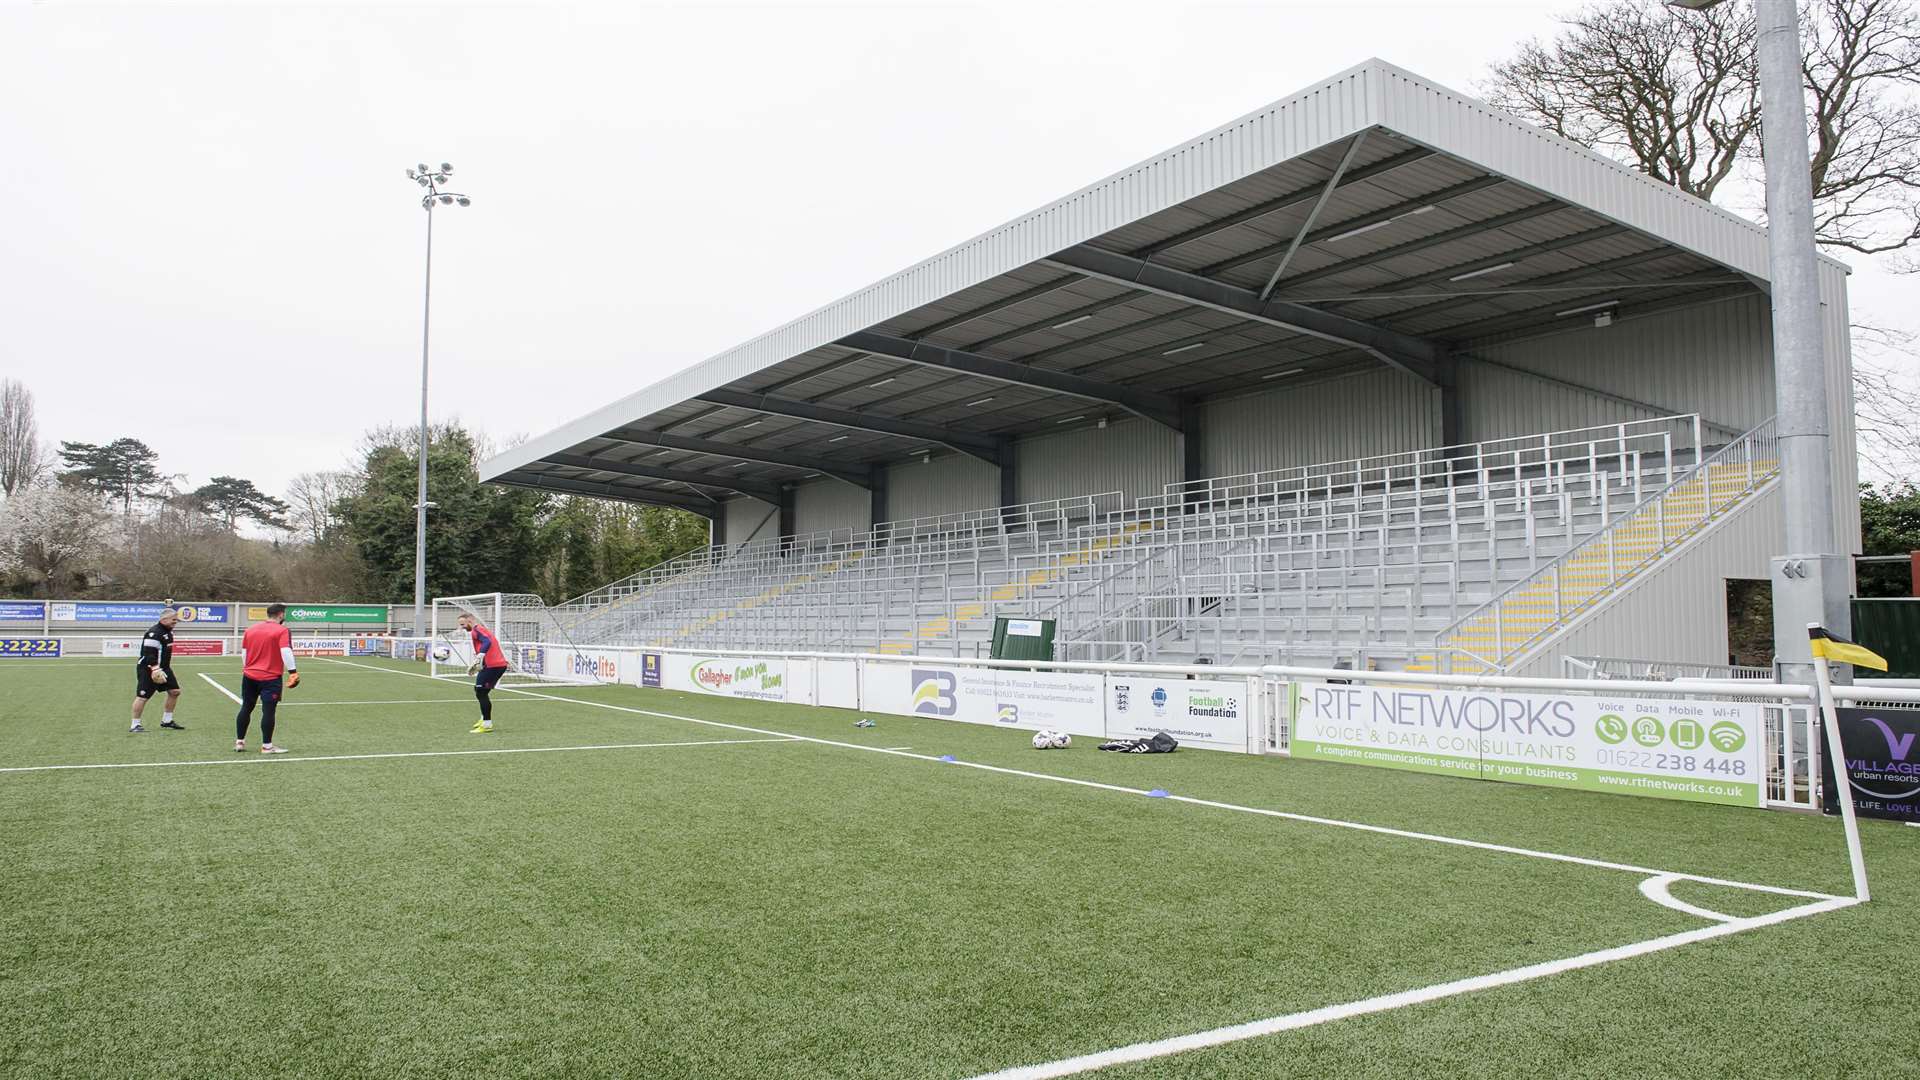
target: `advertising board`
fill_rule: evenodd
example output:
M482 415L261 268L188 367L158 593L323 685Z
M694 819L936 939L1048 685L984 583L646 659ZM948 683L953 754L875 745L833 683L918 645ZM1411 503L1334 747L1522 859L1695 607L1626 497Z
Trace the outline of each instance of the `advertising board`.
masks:
M289 605L285 614L285 621L289 624L384 624L388 621L388 609L381 605ZM246 619L256 622L267 618L265 605L251 605L246 608Z
M931 659L899 663L867 662L865 707L872 711L939 718L1033 730L1047 729L1094 737L1105 735L1105 679L1102 675L976 668L942 664Z
M1886 709L1843 708L1836 711L1856 814L1863 816L1920 823L1920 711L1909 709ZM1838 791L1829 753L1823 753L1823 810L1830 814L1839 814Z
M152 623L158 621L166 606L158 603L68 602L54 602L51 606L51 620L62 622ZM225 623L229 620L230 604L182 604L175 607L180 623Z
M296 656L317 657L343 657L348 655L349 641L345 638L293 638L291 649Z
M783 659L686 655L664 655L662 679L664 688L738 698L769 701L787 701L787 662Z
M1251 701L1248 680L1187 680L1112 674L1107 677L1107 737L1112 738L1142 738L1162 731L1184 744L1241 752L1248 749L1248 715Z
M16 637L0 636L0 658L55 658L62 655L60 639L49 637Z
M1758 704L1601 696L1552 696L1299 682L1291 687L1293 711L1291 753L1296 757L1592 791L1757 807L1762 801L1761 710Z
M43 620L46 616L46 604L41 601L0 600L0 621L17 622L31 621L36 622Z

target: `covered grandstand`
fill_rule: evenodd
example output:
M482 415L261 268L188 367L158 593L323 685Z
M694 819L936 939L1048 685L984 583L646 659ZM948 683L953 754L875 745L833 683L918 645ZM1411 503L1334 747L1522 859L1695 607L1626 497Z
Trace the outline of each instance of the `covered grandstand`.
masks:
M619 644L846 649L976 655L998 614L1055 618L1062 660L1339 661L1388 668L1559 673L1561 656L1638 656L1705 664L1726 663L1725 580L1764 577L1780 539L1765 232L1751 223L1399 68L1373 60L1039 209L489 460L481 476L496 483L685 508L712 519L714 547L577 599L563 611L575 640ZM1858 545L1845 267L1821 261L1838 527Z

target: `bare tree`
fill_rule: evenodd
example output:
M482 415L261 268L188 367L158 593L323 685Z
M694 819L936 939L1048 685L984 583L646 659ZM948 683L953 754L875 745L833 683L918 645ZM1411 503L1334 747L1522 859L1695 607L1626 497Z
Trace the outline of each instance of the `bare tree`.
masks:
M1656 0L1595 0L1563 19L1565 30L1551 41L1529 40L1510 61L1495 65L1483 88L1491 102L1575 141L1624 160L1657 180L1705 199L1745 198L1756 211L1761 147L1752 12L1747 3L1724 4L1701 13L1676 10ZM1903 250L1920 240L1920 27L1911 0L1809 0L1803 13L1804 75L1809 104L1810 156L1818 240L1828 247L1872 255Z
M339 525L336 510L339 502L357 493L356 474L343 471L322 471L299 474L290 484L287 501L291 507L289 518L292 528L314 546L322 545Z
M14 379L0 380L0 495L10 496L32 485L45 470L47 452L40 442L33 395L22 382Z
M1751 4L1741 1L1698 12L1676 10L1657 0L1589 0L1551 41L1529 40L1510 61L1495 65L1483 89L1491 102L1575 141L1616 157L1660 181L1699 197L1763 214L1761 140ZM1911 0L1803 0L1803 46L1816 236L1822 246L1865 255L1893 254L1896 270L1920 270L1907 256L1920 244L1920 25ZM1915 434L1912 336L1856 325L1854 383L1860 454L1866 467L1891 475L1909 475L1920 466L1920 434Z

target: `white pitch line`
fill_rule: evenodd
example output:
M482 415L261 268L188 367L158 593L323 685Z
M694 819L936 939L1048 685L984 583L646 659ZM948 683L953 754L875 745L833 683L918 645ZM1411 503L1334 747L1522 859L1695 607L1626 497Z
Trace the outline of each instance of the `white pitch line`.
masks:
M458 698L371 700L310 701L290 701L283 698L279 707L285 707L392 705L439 704L463 704L471 707L474 703L471 697Z
M1468 848L1630 873L1645 877L1665 877L1814 900L1841 899L1831 894L1773 886L1447 836L1169 794L1166 800L1230 811ZM1148 790L966 761L943 762L940 757L801 735L626 706L501 687L506 691L541 699L583 705L763 735L781 736L799 741L965 767L978 770L1135 795L1146 796ZM339 660L329 661L417 678L431 677Z
M1371 998L1163 1039L1140 1043L1036 1065L1016 1067L977 1076L971 1080L1051 1080L1132 1062L1137 1062L1401 1008L1488 989L1520 983L1654 953L1848 907L1859 902L1851 898L1834 898L1758 916L1735 920L1626 945Z
M375 760L383 759L487 755L731 745L788 742L795 741L787 738L765 738L612 744L519 748L500 748L453 751L399 752L342 755L265 757L257 754L191 761L47 765L39 766L0 767L0 773L10 773L232 765L254 763L294 764L304 762Z
M1669 890L1677 879L1664 875L1642 880L1638 890L1648 899L1658 904L1694 917L1717 922L1727 922L1736 921L1736 917L1687 903L1672 896Z
M898 747L889 747L884 749L892 751L903 751L912 749L912 746L900 746Z
M221 693L237 704L244 704L241 698L205 672L200 672L200 677Z

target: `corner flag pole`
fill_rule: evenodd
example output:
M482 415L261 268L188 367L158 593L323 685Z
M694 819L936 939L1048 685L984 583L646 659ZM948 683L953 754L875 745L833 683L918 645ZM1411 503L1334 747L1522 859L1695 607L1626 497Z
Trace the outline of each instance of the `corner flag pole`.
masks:
M1815 656L1813 663L1830 764L1834 773L1837 797L1841 810L1856 898L1863 902L1871 899L1855 812L1850 775L1842 746L1829 668L1831 663L1825 656ZM1808 623L1809 631L1821 629L1820 623Z

